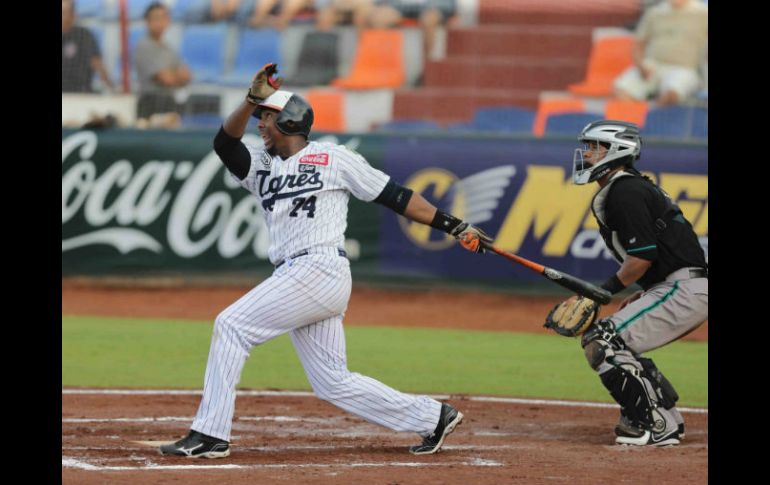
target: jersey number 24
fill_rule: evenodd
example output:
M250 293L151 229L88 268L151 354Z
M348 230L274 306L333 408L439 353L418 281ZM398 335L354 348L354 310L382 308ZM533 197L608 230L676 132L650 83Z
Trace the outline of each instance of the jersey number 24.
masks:
M315 208L316 196L312 196L307 198L296 198L292 200L293 208L288 215L291 217L298 217L298 211L302 210L307 212L306 216L309 218L313 218L315 213Z

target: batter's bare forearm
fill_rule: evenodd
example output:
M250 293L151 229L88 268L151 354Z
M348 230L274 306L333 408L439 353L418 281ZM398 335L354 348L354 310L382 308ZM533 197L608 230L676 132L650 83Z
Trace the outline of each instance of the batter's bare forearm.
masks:
M434 206L418 193L413 193L413 194L404 212L404 216L412 220L428 225L430 225L436 214L437 208Z
M256 106L244 100L228 117L223 124L224 131L232 137L241 138L244 134L250 118L254 111Z

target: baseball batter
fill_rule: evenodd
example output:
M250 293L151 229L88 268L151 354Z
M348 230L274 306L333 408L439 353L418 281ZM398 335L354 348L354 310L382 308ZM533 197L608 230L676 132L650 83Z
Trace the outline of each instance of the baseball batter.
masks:
M271 239L269 258L276 268L272 275L223 311L216 319L206 370L202 400L188 436L174 443L160 447L161 454L213 458L228 457L237 385L246 360L252 348L288 332L316 396L369 421L397 431L414 431L423 437L422 443L409 448L414 455L439 452L444 440L464 418L462 413L429 397L404 394L376 380L348 370L342 321L351 292L351 272L344 245L349 194L363 201L375 201L411 219L435 227L455 236L468 251L484 252L483 243L492 241L484 232L440 210L410 190L391 180L388 175L370 166L362 156L344 146L307 140L313 123L313 108L299 95L278 89L282 80L274 77L276 64L268 64L255 77L248 95L227 119L214 139L214 148L234 178L260 201ZM265 147L248 147L241 142L250 116L256 116Z
M617 444L664 446L678 444L684 437L684 420L674 405L679 398L671 384L656 367L652 360L640 355L676 340L695 329L708 318L708 293L707 262L694 230L679 208L665 192L632 166L641 155L641 138L637 126L622 121L604 120L587 125L578 138L585 147L575 150L573 180L578 185L596 181L600 188L592 202L592 211L599 225L602 239L622 267L601 286L615 295L635 282L643 288L624 299L616 313L589 326L583 335L581 343L588 361L612 396L621 405L621 419L615 430Z

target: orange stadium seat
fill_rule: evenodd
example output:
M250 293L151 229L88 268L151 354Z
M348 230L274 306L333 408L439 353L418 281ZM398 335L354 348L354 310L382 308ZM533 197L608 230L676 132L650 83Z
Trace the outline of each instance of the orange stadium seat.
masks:
M607 37L599 39L594 43L590 54L586 78L583 82L569 85L568 89L572 94L588 96L607 96L611 94L613 82L622 72L633 64L632 54L634 43L634 38L629 36L621 37Z
M313 108L314 115L313 130L335 132L341 132L345 131L345 115L344 92L325 89L316 89L307 91L305 98Z
M585 105L582 99L575 98L556 98L552 99L540 99L533 127L533 132L535 136L541 137L544 135L547 118L552 114L575 113L585 112Z
M356 89L395 88L402 86L406 79L403 55L403 34L401 30L379 29L369 29L360 31L357 50L349 76L331 81L333 86Z
M611 119L630 122L635 124L641 128L644 126L645 121L649 107L649 104L645 101L626 100L610 99L605 106L605 115L606 119Z

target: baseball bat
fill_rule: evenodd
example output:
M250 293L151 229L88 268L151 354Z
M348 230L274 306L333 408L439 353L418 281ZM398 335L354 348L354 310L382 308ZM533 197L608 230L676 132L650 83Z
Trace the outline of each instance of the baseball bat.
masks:
M542 275L549 280L582 296L587 297L601 304L606 304L610 302L612 296L609 291L573 276L551 268L539 264L517 255L498 248L493 245L487 244L486 247L495 253L505 258L518 263Z

